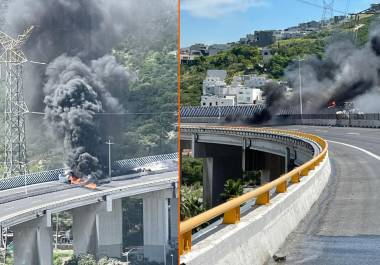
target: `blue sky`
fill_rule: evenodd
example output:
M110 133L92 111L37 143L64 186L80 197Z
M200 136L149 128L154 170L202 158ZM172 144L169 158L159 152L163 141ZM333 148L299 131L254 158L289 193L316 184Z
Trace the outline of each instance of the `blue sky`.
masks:
M204 43L208 44L219 43L225 43L239 40L248 33L253 33L254 30L277 29L281 29L312 20L320 20L322 16L322 9L308 5L296 0L181 0L181 47L185 47L195 43ZM379 3L379 1L371 0L335 0L334 9L345 12L348 3L348 12L352 12L364 10L372 3ZM306 0L321 5L323 0ZM341 15L335 11L334 15Z

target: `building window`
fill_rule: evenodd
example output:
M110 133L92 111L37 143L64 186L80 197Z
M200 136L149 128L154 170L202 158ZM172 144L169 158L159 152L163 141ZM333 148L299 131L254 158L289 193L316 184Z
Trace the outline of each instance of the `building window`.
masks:
M206 104L204 101L202 105L205 106Z
M212 106L212 102L211 103L210 101L209 106Z
M218 102L216 102L215 104L217 107L218 103Z

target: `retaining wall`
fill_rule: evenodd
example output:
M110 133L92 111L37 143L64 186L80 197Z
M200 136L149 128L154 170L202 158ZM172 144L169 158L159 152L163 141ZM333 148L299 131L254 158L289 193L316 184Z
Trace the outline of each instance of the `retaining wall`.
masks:
M272 199L269 205L260 207L243 216L238 224L232 225L219 225L215 232L199 242L194 244L191 251L181 257L181 264L192 265L202 265L206 264L221 265L247 265L245 264L256 265L263 264L271 258L285 241L288 235L296 228L298 224L307 214L312 206L317 200L328 182L331 171L330 162L327 155L323 162L314 170L310 172L308 176L302 178L299 184L291 185L286 193L279 194Z

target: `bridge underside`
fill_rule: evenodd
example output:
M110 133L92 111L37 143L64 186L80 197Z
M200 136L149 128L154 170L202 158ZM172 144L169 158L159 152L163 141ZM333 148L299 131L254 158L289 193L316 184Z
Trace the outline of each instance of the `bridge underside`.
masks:
M256 171L260 170L262 173L260 182L265 183L273 180L294 167L294 159L291 159L290 153L288 149L281 147L282 155L269 153L264 151L256 150L252 147L246 147L222 144L193 142L183 140L183 144L182 148L192 147L192 156L196 158L203 158L203 200L206 208L211 208L221 203L223 199L219 196L224 190L224 185L227 179L242 179L244 171Z
M104 256L118 258L122 258L123 248L123 217L122 198L111 198L101 201L72 209L73 220L72 229L74 255L79 256L85 254L91 254L98 259ZM143 248L144 256L148 261L161 263L165 261L168 252L172 246L176 246L178 240L177 235L178 206L176 194L172 188L159 190L133 196L142 200L143 206ZM15 265L53 265L53 250L52 211L48 214L43 214L39 217L19 224L11 227L14 232L14 251L13 253Z

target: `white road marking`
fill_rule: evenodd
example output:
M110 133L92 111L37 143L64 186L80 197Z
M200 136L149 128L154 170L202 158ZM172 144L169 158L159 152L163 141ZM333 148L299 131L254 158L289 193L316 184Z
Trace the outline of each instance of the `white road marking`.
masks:
M335 141L327 140L329 142L339 144L356 149L363 152L376 159L380 161L380 156L377 155L369 151L359 147L352 145L340 142Z
M346 134L351 135L360 135L360 133L354 132L349 132Z

